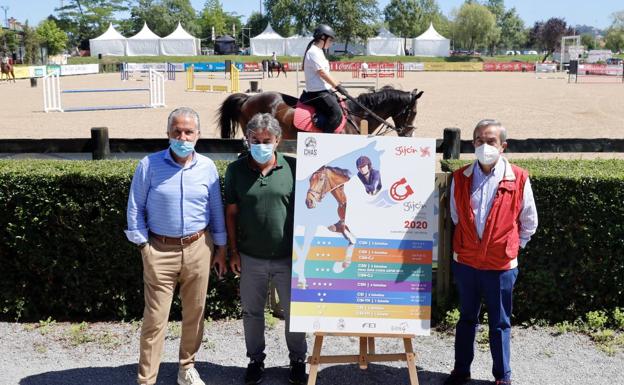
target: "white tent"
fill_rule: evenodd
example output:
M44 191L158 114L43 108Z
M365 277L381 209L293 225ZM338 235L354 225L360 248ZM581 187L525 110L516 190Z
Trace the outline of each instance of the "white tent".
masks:
M380 56L395 56L404 55L404 42L403 38L398 37L386 30L382 28L378 36L367 39L367 55Z
M285 47L286 55L293 56L298 56L302 57L303 56L308 45L312 40L312 36L305 36L295 35L289 37L285 39Z
M435 29L431 23L429 28L421 35L413 39L412 45L414 57L415 56L448 57L450 54L450 40L439 34Z
M278 55L286 55L285 45L286 46L285 39L274 31L269 23L263 32L255 37L251 38L250 46L251 50L251 55L264 56L271 56L274 51Z
M169 35L160 39L160 51L161 55L176 56L194 56L198 54L200 47L200 41L189 33L178 23L177 28Z
M158 56L160 53L160 37L153 33L149 28L145 22L143 28L135 35L127 39L127 56Z
M119 33L113 26L112 22L105 33L93 39L90 39L90 52L91 56L99 56L97 54L113 56L124 56L126 53L126 38Z

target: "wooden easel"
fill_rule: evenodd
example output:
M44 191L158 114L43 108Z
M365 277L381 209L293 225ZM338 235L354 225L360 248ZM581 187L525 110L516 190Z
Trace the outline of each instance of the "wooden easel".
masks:
M369 363L376 362L406 361L410 380L410 385L419 385L415 361L416 359L411 340L414 336L405 334L398 335L394 334L349 333L336 333L314 332L315 338L312 356L307 359L310 366L309 375L307 385L315 385L320 364L333 363L358 363L361 369L367 369ZM322 356L321 352L324 336L359 337L359 342L360 350L359 355L334 355ZM383 354L376 354L374 337L383 338L402 338L404 343L405 353Z
M315 385L320 364L331 363L358 363L361 370L367 369L369 363L374 362L383 362L406 361L410 379L410 385L419 385L415 361L416 356L413 350L412 339L415 335L405 334L384 334L366 333L314 332L315 338L312 356L307 359L310 366L309 375L307 385ZM321 353L324 336L359 337L359 355L336 355L322 356ZM375 337L382 338L403 338L405 353L383 354L375 354ZM368 135L368 120L362 119L360 123L360 135Z

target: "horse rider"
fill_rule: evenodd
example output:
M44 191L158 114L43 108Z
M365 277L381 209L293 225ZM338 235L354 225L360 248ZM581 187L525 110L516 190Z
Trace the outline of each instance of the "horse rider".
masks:
M336 36L334 30L328 25L321 24L313 31L313 39L308 45L304 54L303 67L306 84L306 88L300 98L301 102L312 106L316 109L316 113L313 118L314 125L325 133L332 133L339 125L342 119L342 111L337 96L332 93L332 88L344 95L348 95L344 87L331 76L329 63L324 54L323 50L330 47Z
M278 66L278 62L276 52L273 52L272 55L272 60L271 58L272 64L273 67L277 67Z

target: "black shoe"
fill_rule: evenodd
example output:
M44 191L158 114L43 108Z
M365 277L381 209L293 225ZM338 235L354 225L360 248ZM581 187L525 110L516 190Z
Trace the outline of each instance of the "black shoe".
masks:
M462 385L467 383L471 381L471 379L470 374L465 374L463 375L459 374L453 370L443 383L443 385Z
M263 361L257 361L251 360L247 367L244 380L246 385L259 384L263 381L264 373L264 365Z
M291 384L302 385L307 384L306 366L305 362L301 359L290 362L290 366L289 381Z

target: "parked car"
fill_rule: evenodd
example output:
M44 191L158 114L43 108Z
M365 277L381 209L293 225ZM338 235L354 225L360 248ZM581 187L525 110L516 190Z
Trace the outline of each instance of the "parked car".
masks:
M538 55L538 52L534 50L528 50L523 52L525 53L523 54L528 55Z
M606 64L611 65L622 65L624 61L622 58L609 58L606 60Z

